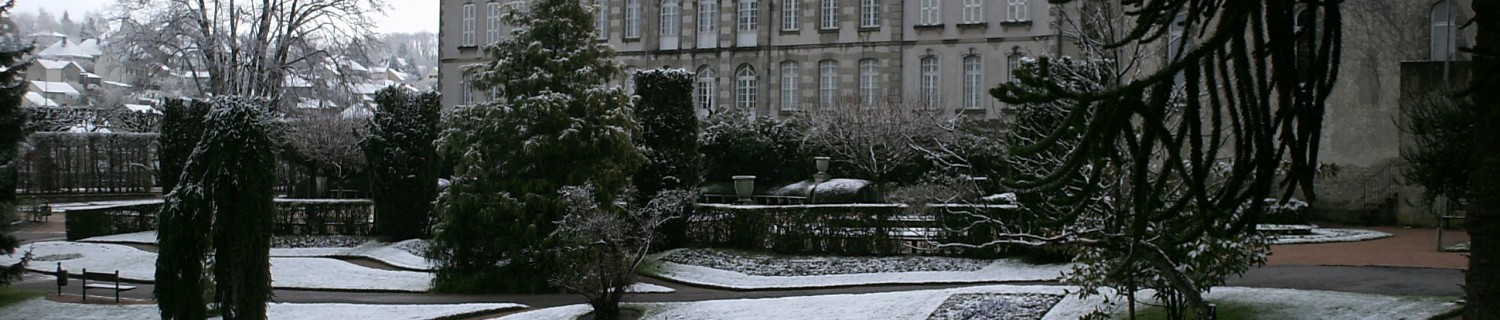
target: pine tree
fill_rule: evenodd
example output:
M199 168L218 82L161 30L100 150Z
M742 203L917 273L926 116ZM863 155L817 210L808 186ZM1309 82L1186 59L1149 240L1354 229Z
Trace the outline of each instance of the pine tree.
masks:
M435 206L442 220L436 231L431 254L437 262L436 290L451 292L505 291L543 291L557 263L548 257L546 239L564 213L557 192L566 185L595 185L599 203L613 203L627 185L631 173L643 160L630 140L635 128L629 97L618 88L606 84L620 75L620 65L613 61L614 49L596 41L592 11L575 0L540 0L528 5L529 10L509 10L501 19L515 30L512 36L485 49L493 60L473 70L479 88L492 90L496 99L480 105L457 109L439 142L439 152L457 161L452 182Z
M692 102L694 75L682 69L657 69L640 72L634 77L638 98L634 116L641 126L641 132L634 137L648 161L634 176L632 181L636 189L635 203L646 203L659 192L672 189L695 190L701 181L701 168L702 156L698 149L699 125ZM677 219L666 222L662 227L665 245L669 247L680 245L685 241L686 219Z
M376 109L368 138L361 143L369 164L372 186L371 194L375 204L375 232L385 237L388 242L424 237L432 210L432 202L437 196L438 159L432 141L437 140L440 96L434 92L418 94L393 86L377 92L374 98L380 107Z
M211 101L212 108L206 116L202 135L183 169L182 179L168 196L163 211L171 229L160 232L163 252L158 255L158 274L168 270L167 278L177 284L172 286L157 285L157 296L171 299L160 304L163 319L203 319L205 314L203 297L209 283L213 283L212 296L223 319L266 319L265 306L271 295L269 252L273 217L274 147L268 135L270 127L264 101L238 97L220 97ZM205 274L205 265L211 265L212 274ZM213 251L212 263L207 259L209 250Z
M163 319L198 319L204 316L205 295L204 261L208 248L207 237L210 219L194 206L202 206L201 190L195 189L177 192L176 188L189 159L203 132L204 122L208 109L206 105L192 100L170 99L165 104L158 154L160 180L166 193L166 204L158 215L158 260L155 276L157 284L154 294L159 304Z
M1465 278L1466 305L1465 319L1500 319L1500 275L1492 271L1500 269L1500 139L1494 138L1500 135L1500 93L1494 89L1500 86L1500 1L1472 1L1476 30L1471 84L1473 114L1477 115L1473 139L1474 151L1471 156L1473 177L1469 178L1472 187L1470 191L1471 209L1466 222L1471 239L1471 254Z
M32 61L27 57L33 48L16 41L18 34L0 34L0 77L0 210L8 210L12 212L0 212L0 225L7 223L9 218L13 217L17 199L15 191L19 177L16 166L19 145L26 138L26 132L22 129L26 122L26 116L21 107L22 100L27 91L27 83L23 78L24 73L29 67ZM0 269L0 285L8 284L10 280L21 275L24 271L24 266L28 259L23 258L20 263ZM20 244L18 239L0 230L0 254L10 255L15 253ZM14 6L14 0L9 0L0 5L0 15L4 15Z

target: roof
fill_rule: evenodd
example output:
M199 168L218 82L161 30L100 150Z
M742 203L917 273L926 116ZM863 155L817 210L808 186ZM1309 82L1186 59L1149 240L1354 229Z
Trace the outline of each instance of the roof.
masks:
M111 81L109 81L105 80L107 81L102 81L103 84L108 85L119 87L127 88L134 87L131 85L126 83Z
M302 77L294 75L287 75L284 80L283 86L290 88L301 88L312 87L312 84L306 79Z
M55 107L59 105L53 101L44 97L40 94L35 92L27 92L24 96L25 101L31 105L37 106L48 107Z
M36 60L37 65L41 66L46 69L61 69L67 67L68 65L72 65L82 70L83 67L72 61L53 60L41 59Z
M158 114L162 113L149 105L129 104L124 104L124 107L133 112L145 113L152 114L150 113Z
M38 53L39 56L46 57L86 58L91 59L102 55L103 52L96 39L90 39L79 42L74 42L64 39Z
M31 81L32 85L42 92L45 93L59 93L69 95L77 95L81 94L70 84L65 82L35 81Z
M30 37L53 37L64 38L68 36L61 33L48 31L49 32L38 32L28 35Z

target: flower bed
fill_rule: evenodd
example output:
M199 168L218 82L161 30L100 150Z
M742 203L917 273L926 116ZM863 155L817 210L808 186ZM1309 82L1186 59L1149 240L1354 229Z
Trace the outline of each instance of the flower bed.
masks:
M1040 319L1055 305L1061 300L1063 296L1047 294L1009 294L987 293L973 293L969 294L953 294L929 316L928 320L950 320L1025 319Z
M864 257L786 256L756 254L746 252L712 249L682 249L673 251L663 256L662 260L680 264L701 266L759 276L808 276L842 274L908 272L930 271L976 271L990 265L992 261L974 259L918 256Z

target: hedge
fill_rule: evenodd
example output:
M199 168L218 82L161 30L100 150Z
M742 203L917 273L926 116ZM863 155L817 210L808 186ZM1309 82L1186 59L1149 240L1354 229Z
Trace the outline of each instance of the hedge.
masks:
M24 149L19 166L21 178L17 186L18 191L29 194L50 193L113 193L150 192L156 185L156 163L157 133L78 133L42 132L32 134L29 141L30 148Z
M338 234L343 235L368 235L373 223L373 202L367 199L275 199L276 212L274 232L279 235L307 234L320 235ZM162 205L161 200L146 200L114 205L71 208L65 210L67 239L71 241L91 237L156 230L156 216Z

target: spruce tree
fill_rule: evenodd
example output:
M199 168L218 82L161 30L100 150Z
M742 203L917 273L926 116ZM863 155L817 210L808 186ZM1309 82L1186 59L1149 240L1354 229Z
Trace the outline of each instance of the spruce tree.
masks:
M20 143L25 139L26 133L23 129L27 119L21 107L22 100L27 91L27 83L23 78L32 61L27 57L33 48L15 41L19 35L11 33L2 33L0 37L0 75L0 210L7 210L11 212L0 212L0 226L9 223L8 219L14 216L17 199L15 191L18 179L16 160ZM18 239L0 229L0 254L10 255L15 253L20 244ZM20 263L0 269L0 284L8 284L9 280L20 276L24 271L24 266L28 259L23 259ZM0 5L0 15L4 15L15 5L13 0Z
M643 160L630 140L635 128L629 97L616 86L606 85L620 75L620 65L613 60L614 50L596 39L591 10L575 0L539 0L527 6L529 10L507 10L502 21L515 29L511 36L485 49L492 61L472 70L479 88L493 91L495 99L477 106L459 107L439 141L439 152L455 160L454 179L435 206L442 222L436 230L431 253L438 266L434 285L438 291L457 292L501 291L522 292L544 290L558 263L549 258L546 240L564 213L557 192L566 185L595 185L598 203L613 203L628 183L630 174Z
M376 93L375 100L379 104L370 127L370 136L361 144L369 163L369 171L372 184L371 194L375 205L375 232L389 241L405 240L424 236L437 192L438 159L432 142L437 139L440 95L434 92L417 94L392 86Z
M208 283L212 283L214 303L224 319L266 319L265 306L271 295L269 253L273 219L274 145L268 135L271 129L264 101L231 96L216 98L210 102L212 108L206 116L202 136L187 161L178 184L168 196L162 214L170 220L170 229L159 233L164 246L158 257L158 274L166 267L167 275L178 285L157 287L157 297L169 297L173 301L160 303L163 319L203 319L205 314L203 297ZM205 265L212 265L212 274L205 274ZM214 251L212 262L206 259L210 250Z
M1473 151L1470 156L1471 172L1469 198L1471 206L1466 223L1471 240L1471 254L1465 278L1466 308L1464 315L1468 319L1500 319L1500 275L1492 271L1500 269L1500 139L1495 138L1500 135L1500 93L1494 89L1500 88L1500 2L1479 0L1472 3L1476 33L1472 71L1473 77L1470 81L1471 99L1476 126L1473 132Z
M645 204L661 191L676 189L695 190L701 181L701 169L702 156L698 150L699 125L692 102L694 75L682 69L655 69L641 72L634 77L638 98L634 117L641 126L641 130L634 139L648 161L634 176L632 181L636 189L635 203ZM667 222L662 226L665 245L670 247L680 245L685 239L686 219L676 219Z

